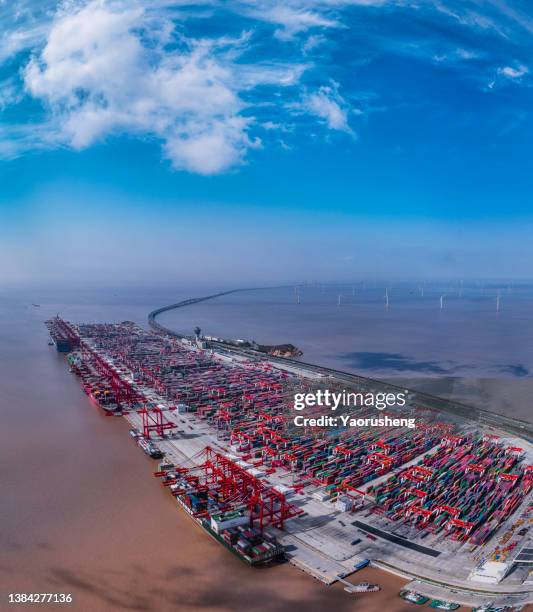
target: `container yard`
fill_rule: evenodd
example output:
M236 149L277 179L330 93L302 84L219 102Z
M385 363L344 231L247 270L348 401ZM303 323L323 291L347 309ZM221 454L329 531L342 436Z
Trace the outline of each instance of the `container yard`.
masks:
M369 494L373 495L376 503L374 511L394 521L400 521L435 534L443 534L455 540L480 545L484 544L526 498L533 485L533 464L523 465L523 448L502 446L494 435L449 436L444 438L437 452L425 458L417 465L401 471L378 486L369 486Z
M416 417L416 427L294 427L293 395L326 385L331 390L347 388L342 377L301 364L207 345L204 341L168 335L161 329L149 332L130 322L114 324L72 324L57 317L46 323L58 351L68 352L67 362L93 404L110 416L128 419L132 440L148 457L160 460L153 470L164 491L175 498L177 507L230 552L252 566L273 563L283 558L327 585L343 579L368 563L407 578L404 599L437 602L431 607L453 609L446 605L521 605L533 600L529 563L516 561L521 551L528 550L532 523L533 449L529 441L505 430L471 421L459 414L436 410L413 394L403 409L388 408L379 415ZM357 417L376 416L375 408L360 408ZM341 406L338 414L351 410Z

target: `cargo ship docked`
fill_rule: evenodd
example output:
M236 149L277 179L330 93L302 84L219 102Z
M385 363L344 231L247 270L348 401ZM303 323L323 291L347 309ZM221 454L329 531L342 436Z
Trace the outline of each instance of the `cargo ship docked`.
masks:
M241 508L234 508L228 511L220 510L224 505L210 499L206 488L202 487L196 488L191 482L190 478L179 478L174 471L176 467L171 464L160 464L160 469L155 475L163 480L163 485L168 486L178 504L194 522L204 529L208 534L243 561L253 566L268 564L278 560L282 560L284 556L284 550L274 537L264 533L250 526L250 516L245 507Z
M70 371L80 377L83 389L90 399L108 415L117 416L122 416L130 410L140 409L143 403L143 397L132 384L128 389L127 403L122 398L123 393L120 387L122 383L118 376L109 378L102 376L98 361L84 358L80 351L73 351L68 354L67 359Z
M117 403L112 387L104 381L97 371L89 365L81 360L78 353L74 352L69 354L67 358L71 372L80 377L83 390L91 400L95 404L104 411L108 415L122 416L122 412L120 407Z
M73 325L57 316L56 317L45 322L49 332L50 336L58 352L68 353L80 346L80 339L76 329Z
M150 440L146 438L136 429L132 428L129 432L131 437L132 437L140 448L149 456L154 459L162 459L164 455L157 445L156 445Z

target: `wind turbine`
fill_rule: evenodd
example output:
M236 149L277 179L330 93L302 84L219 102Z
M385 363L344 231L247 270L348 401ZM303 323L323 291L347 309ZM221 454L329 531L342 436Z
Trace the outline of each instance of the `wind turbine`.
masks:
M386 288L385 291L385 307L388 308L389 308L389 301L388 288Z
M496 311L499 312L500 308L500 292L498 292L496 299Z
M342 294L338 294L338 301L337 305L340 306L341 306L341 302Z
M442 310L444 306L443 301L444 296L442 294L440 297L440 309Z

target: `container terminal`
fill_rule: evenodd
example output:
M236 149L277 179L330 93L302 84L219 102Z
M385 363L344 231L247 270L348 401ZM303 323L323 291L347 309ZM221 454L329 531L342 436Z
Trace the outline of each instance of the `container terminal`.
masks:
M454 609L460 604L482 609L517 608L533 601L533 506L533 425L411 391L401 412L391 407L379 415L416 417L416 427L342 428L294 427L293 394L323 387L362 391L395 389L392 385L294 360L276 357L199 335L187 337L165 330L154 318L166 308L151 313L149 332L130 322L114 324L74 324L57 317L47 322L51 338L60 352L68 352L67 362L93 403L109 415L128 419L132 440L148 455L159 461L153 473L186 514L222 545L249 565L271 564L283 558L324 583L345 582L349 592L375 591L376 585L354 585L345 579L368 563L407 579L401 598L441 609ZM356 416L375 416L374 408L361 408ZM192 304L212 296L185 301Z

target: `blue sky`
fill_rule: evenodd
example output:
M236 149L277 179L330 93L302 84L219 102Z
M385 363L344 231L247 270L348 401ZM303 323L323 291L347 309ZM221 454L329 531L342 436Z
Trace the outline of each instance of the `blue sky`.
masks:
M522 277L530 275L533 183L531 177L533 10L520 0L248 0L189 2L120 0L66 1L0 0L0 274L7 280L63 279L139 280L157 277L188 280L197 276L232 281L318 278L341 279L374 276L481 276Z

